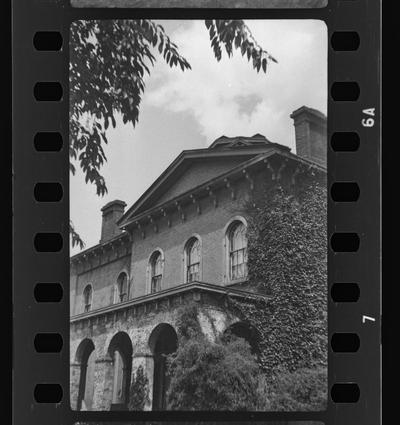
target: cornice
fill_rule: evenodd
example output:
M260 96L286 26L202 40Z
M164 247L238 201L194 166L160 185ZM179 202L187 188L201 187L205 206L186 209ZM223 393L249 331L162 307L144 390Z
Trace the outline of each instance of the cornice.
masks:
M252 293L248 291L232 288L228 286L223 286L202 282L193 282L189 284L180 284L171 288L166 289L153 294L150 294L135 298L122 303L115 304L88 312L83 313L76 315L70 317L70 324L81 322L85 320L97 320L102 317L110 315L126 312L130 309L141 306L159 302L172 297L179 297L186 293L206 293L219 296L227 296L244 299L249 299L256 300L261 298L266 299L270 299L267 295Z

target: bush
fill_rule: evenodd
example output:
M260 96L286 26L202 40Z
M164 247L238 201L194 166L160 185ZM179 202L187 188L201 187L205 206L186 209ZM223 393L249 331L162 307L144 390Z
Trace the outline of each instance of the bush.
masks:
M326 409L327 397L327 371L325 367L320 367L315 369L303 368L293 372L282 371L275 374L272 378L268 380L268 385L264 381L264 386L261 390L265 398L264 410L275 411L320 411Z
M197 306L190 306L183 310L178 328L181 337L177 352L169 357L170 385L167 395L168 409L175 410L227 410L231 411L246 410L256 410L260 402L257 390L260 370L255 358L251 353L249 344L243 339L234 337L222 338L214 342L207 339L201 332L197 319Z
M135 411L143 411L145 406L149 401L149 388L147 376L145 375L143 367L140 365L134 375L132 383L130 389L130 398L128 404L128 409Z

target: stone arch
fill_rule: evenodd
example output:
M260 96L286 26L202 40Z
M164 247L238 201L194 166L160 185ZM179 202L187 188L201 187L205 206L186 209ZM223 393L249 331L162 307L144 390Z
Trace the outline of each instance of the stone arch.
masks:
M92 409L94 393L94 372L96 356L95 346L92 340L88 338L84 338L80 343L76 351L75 360L79 370L77 408L77 410L90 410Z
M224 334L225 337L229 337L229 335L233 335L239 338L243 338L250 346L251 351L253 355L258 355L259 351L260 335L258 330L254 326L247 322L243 321L238 321L233 323L225 329Z
M108 347L107 354L112 363L111 373L109 379L109 384L112 389L111 410L120 410L126 408L128 402L131 376L132 362L132 355L133 349L131 340L127 332L119 331L112 338Z
M154 361L153 392L152 410L166 410L166 396L170 382L167 372L167 363L166 365L167 356L175 352L178 346L178 338L175 329L169 324L165 323L161 323L154 328L149 338L149 347L152 353Z

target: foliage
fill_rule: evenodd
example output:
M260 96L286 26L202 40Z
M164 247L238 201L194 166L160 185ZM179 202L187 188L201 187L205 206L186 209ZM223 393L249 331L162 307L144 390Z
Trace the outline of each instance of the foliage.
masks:
M71 220L69 223L69 232L71 240L71 243L73 247L77 245L81 248L79 249L83 249L85 245L83 241L77 232L76 232L73 224Z
M222 50L221 45L223 45L229 57L233 55L233 48L240 49L242 56L246 56L248 61L252 60L253 67L258 72L262 69L265 73L267 70L268 61L278 62L272 56L259 45L253 36L248 26L241 20L206 20L205 23L209 33L212 49L217 60L220 61L222 57Z
M104 196L107 192L107 185L100 171L106 159L103 145L108 143L107 130L110 126L116 128L116 117L121 115L123 123L130 123L135 126L139 118L139 110L145 86L145 78L156 61L156 56L161 56L170 67L179 67L183 71L192 68L187 60L179 54L177 45L170 40L163 27L150 20L104 20L76 21L71 25L70 38L70 106L69 143L70 170L73 175L77 171L74 162L78 162L86 181L95 185L97 195ZM228 55L232 56L233 46L241 49L241 53L252 59L254 68L259 72L261 68L266 73L268 61L276 61L273 57L259 46L245 23L241 20L208 20L205 25L209 31L211 44L217 60L221 60L223 45ZM72 246L79 245L82 249L83 245L78 234L70 227Z
M169 367L171 380L167 396L168 408L174 410L228 410L232 411L247 410L255 410L259 404L257 389L260 370L255 358L251 354L249 344L241 338L220 339L214 342L202 334L200 325L193 320L194 315L197 311L196 306L191 305L184 309L180 322L180 342L177 352L170 356ZM185 319L189 317L188 326L184 327Z
M148 20L93 20L74 22L71 27L70 90L70 158L77 161L85 174L85 181L95 183L98 195L104 195L107 190L104 179L98 171L106 159L102 144L107 142L106 131L110 125L116 126L115 114L120 114L124 123L130 122L134 125L138 122L140 100L144 90L144 76L151 73L149 66L154 65L156 59L153 53L154 48L171 67L179 66L183 70L190 68L188 62L178 53L176 44L172 43L162 27ZM71 172L75 173L75 166L71 163Z
M265 386L265 399L267 402L265 406L265 410L274 411L316 411L325 409L327 401L327 375L325 367L311 368L302 368L292 372L280 371L274 375L274 379Z
M296 190L287 185L264 187L253 205L246 206L249 219L248 238L248 259L249 283L269 296L256 302L231 300L243 318L254 326L260 334L260 348L259 363L267 376L273 376L280 366L291 373L301 368L327 367L327 224L326 186L325 182L304 178L298 182Z
M128 409L135 411L143 411L145 406L149 401L149 384L148 379L141 364L137 369L133 376L133 379L130 388L130 396L128 404Z
M108 142L106 132L110 125L116 127L116 114L121 115L123 122L135 126L139 117L139 109L145 86L145 76L150 74L150 69L156 62L156 55L161 56L170 67L179 67L183 71L190 69L190 65L186 59L179 54L177 45L171 41L162 26L150 20L104 20L76 21L71 25L70 67L70 161L77 160L85 176L85 181L95 184L97 194L103 196L107 191L106 183L99 171L106 159L102 144ZM221 59L221 46L225 46L227 53L232 54L233 45L253 60L253 66L258 72L261 68L266 72L267 61L274 59L258 45L245 23L240 20L214 20L205 22L209 30L212 47L217 59ZM71 161L70 169L75 174L75 167Z

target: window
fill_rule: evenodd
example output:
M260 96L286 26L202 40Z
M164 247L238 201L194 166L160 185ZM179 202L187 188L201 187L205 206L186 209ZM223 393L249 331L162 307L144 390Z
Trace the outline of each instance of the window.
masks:
M187 244L185 251L186 261L185 260L186 268L186 282L188 283L200 280L200 268L201 248L199 239L195 238L191 238Z
M151 279L150 283L151 287L150 290L152 294L161 290L162 276L163 270L163 263L162 256L160 251L155 251L151 257L150 262L150 273Z
M117 283L117 298L114 302L122 302L127 301L128 297L128 283L127 274L123 272L118 276Z
M230 279L234 280L246 277L247 273L247 247L246 228L245 224L239 221L235 221L230 228L229 233L229 267Z
M84 312L87 312L91 310L92 300L92 287L90 284L85 287L83 294L84 308Z

